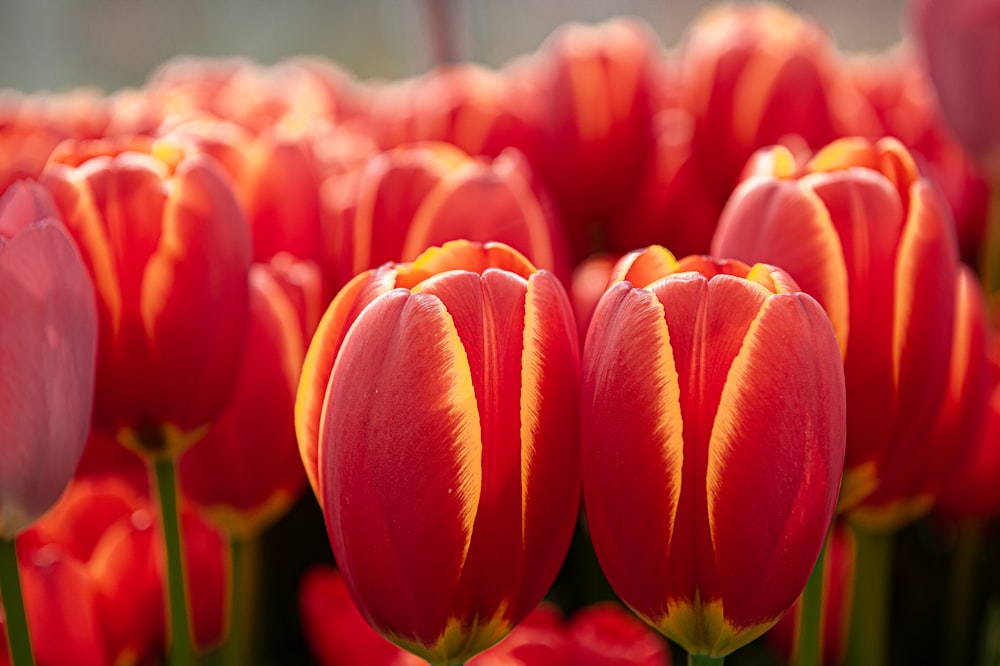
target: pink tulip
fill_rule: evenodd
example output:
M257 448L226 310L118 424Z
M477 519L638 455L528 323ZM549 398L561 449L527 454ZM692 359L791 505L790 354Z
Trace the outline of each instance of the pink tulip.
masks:
M17 182L0 199L0 401L0 539L9 539L47 511L65 489L81 456L89 427L96 357L97 314L93 289L80 255L59 220L50 199L39 186L26 182Z

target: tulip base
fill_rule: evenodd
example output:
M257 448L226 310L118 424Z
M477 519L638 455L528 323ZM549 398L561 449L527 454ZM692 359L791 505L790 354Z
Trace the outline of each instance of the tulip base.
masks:
M714 657L707 655L697 655L688 653L687 664L689 666L721 666L724 662L724 657Z
M0 599L2 603L12 666L33 666L34 662L24 606L14 538L8 539L0 538Z
M169 663L175 666L184 666L195 663L195 653L192 641L186 592L178 499L178 490L175 459L171 458L157 458L152 459L154 485L158 499L166 558L166 574L165 587L167 591L168 644Z

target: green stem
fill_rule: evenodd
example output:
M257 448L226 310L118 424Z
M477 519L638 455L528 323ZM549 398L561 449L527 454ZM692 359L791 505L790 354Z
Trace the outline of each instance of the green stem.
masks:
M980 267L984 289L989 303L994 304L1000 292L1000 181L991 185L987 211L986 228L984 232L984 246L981 250Z
M850 666L868 666L889 663L888 637L892 570L893 534L873 532L854 525L854 533L856 541L856 568L846 663Z
M167 564L165 585L167 592L166 610L168 622L169 663L173 666L188 666L195 663L195 652L192 640L186 591L178 499L178 491L175 460L171 458L153 457L154 485L158 496Z
M246 538L230 535L230 551L231 569L230 574L229 635L222 651L221 663L225 666L241 666L250 662L253 651L253 638L256 634L254 609L258 608L257 599L257 585L260 562L259 539L252 537Z
M687 662L688 666L722 666L724 662L724 657L714 657L707 655L692 654L688 653Z
M13 666L33 666L34 662L26 615L24 606L14 538L6 539L0 537L0 594L5 620L9 650Z
M823 595L824 563L830 540L828 536L800 598L795 645L794 666L818 666L822 661Z
M971 647L974 633L973 602L979 549L982 541L982 523L974 519L967 519L959 522L956 546L949 573L948 616L945 641L946 652L941 656L949 663L962 664L973 663Z

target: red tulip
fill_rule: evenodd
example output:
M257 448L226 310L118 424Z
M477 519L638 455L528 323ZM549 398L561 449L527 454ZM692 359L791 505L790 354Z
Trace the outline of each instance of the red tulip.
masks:
M1000 6L994 0L910 0L911 25L915 38L925 57L927 69L937 91L937 97L943 114L949 126L968 151L992 178L1000 178L1000 131L996 119L1000 111L1000 88L996 84L1000 73Z
M953 334L958 250L948 209L928 180L921 178L907 150L895 140L840 139L818 152L807 165L797 166L789 151L777 147L757 155L752 175L737 188L723 213L712 246L713 254L778 264L823 305L833 323L843 353L848 399L848 443L840 505L843 512L855 508L881 486L892 487L892 476L925 455L929 434L945 393ZM883 493L878 520L886 529L910 519L908 494L894 496L899 506Z
M31 633L40 664L92 663L105 664L143 663L163 652L166 636L162 583L163 564L154 527L154 510L148 498L129 481L105 474L75 480L53 510L19 536L18 549L25 580L25 599ZM217 644L223 636L225 592L225 545L221 535L194 512L185 510L182 519L194 634L202 649ZM63 657L45 660L42 655L54 653ZM78 650L77 659L66 657Z
M334 554L351 595L368 622L395 642L436 664L461 663L499 640L537 605L557 574L574 529L579 496L576 446L578 359L574 318L566 295L555 276L535 268L507 245L458 242L429 250L410 264L387 264L358 276L335 298L314 337L305 362L296 405L296 423L302 456L323 508Z
M34 183L17 182L0 199L0 392L0 539L8 540L47 511L64 491L83 452L91 416L97 343L97 317L94 292L81 257L62 224L48 195Z
M446 142L471 155L497 156L508 146L523 147L525 143L526 123L516 112L519 99L514 84L504 73L470 63L458 63L432 71L419 77L381 85L372 90L370 113L371 131L385 150L404 144L425 141Z
M899 523L923 515L934 505L943 487L954 482L952 478L974 453L987 412L990 393L995 380L989 357L988 342L989 334L985 298L977 277L968 267L961 266L956 284L953 341L946 384L946 392L935 423L921 452L900 463L877 489L851 514L855 521L878 521L888 511Z
M423 143L403 146L379 155L369 161L360 175L353 221L355 271L359 272L389 261L412 261L427 248L458 239L504 242L527 256L533 263L568 280L569 266L559 221L523 156L512 148L495 159L472 158L453 146L442 143Z
M949 204L955 224L962 258L971 265L980 265L979 253L984 240L989 189L985 180L966 151L947 128L938 106L933 86L913 49L901 46L883 54L854 59L851 63L852 78L878 117L877 133L869 138L875 140L883 136L895 136L912 151L921 171L938 185ZM849 133L856 134L865 131L866 124Z
M506 72L518 92L519 112L525 117L532 132L530 143L521 147L553 195L568 229L576 262L596 251L605 249L603 223L632 198L654 151L654 113L659 90L661 45L650 27L634 19L616 19L597 25L568 24L552 34L533 57Z
M597 306L585 343L582 386L582 471L585 508L597 557L612 587L629 607L690 653L721 657L749 642L775 624L801 592L821 550L835 509L845 447L845 406L843 368L834 333L822 308L778 268L692 256L678 262L665 249L656 246L624 256L613 274L614 283Z
M293 415L295 394L306 344L299 311L285 290L293 288L282 284L284 279L265 265L255 264L250 269L250 321L243 365L234 393L226 408L203 438L186 451L180 462L179 475L183 493L230 532L246 537L257 534L286 511L297 499L306 481L295 438ZM313 267L313 283L319 283L318 271Z
M94 415L94 426L141 450L170 456L185 448L219 414L229 398L241 361L246 327L250 249L246 225L230 186L213 160L203 155L186 156L170 144L148 142L150 152L123 151L111 145L78 145L65 147L58 161L50 161L42 177L66 223L80 247L97 292L100 331Z
M707 11L686 29L677 53L680 74L679 105L694 117L694 148L704 160L703 177L712 183L724 199L729 193L746 161L755 150L777 143L802 143L812 147L822 146L843 133L844 117L857 125L856 108L863 102L853 88L831 39L820 26L775 3L726 4Z
M81 562L69 556L59 546L46 546L31 550L18 546L18 557L27 616L32 639L35 662L40 666L62 666L66 664L85 666L105 666L112 663L103 633L96 585ZM8 651L2 613L0 611L0 665L8 666Z
M672 661L670 649L662 638L618 604L605 602L593 605L582 609L573 616L568 631L573 657L568 663L577 666L670 666Z
M988 360L984 365L978 344L983 341L973 339L965 348L969 362L966 384L950 387L948 400L940 418L937 432L952 436L950 443L956 440L962 445L968 437L971 446L962 446L964 454L952 469L940 479L941 485L937 493L937 508L948 516L987 518L1000 513L1000 484L996 483L1000 475L1000 336L995 329L989 332L987 355ZM977 414L984 407L973 400L966 402L963 395L966 385L973 387L973 396L980 382L986 382L985 410ZM972 334L977 332L976 323L973 319ZM974 296L971 304L982 306Z

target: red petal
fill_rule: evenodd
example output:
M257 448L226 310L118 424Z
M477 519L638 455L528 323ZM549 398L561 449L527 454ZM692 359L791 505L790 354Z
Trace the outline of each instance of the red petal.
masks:
M355 321L344 340L332 374L323 418L320 482L329 533L336 558L352 596L368 620L384 632L425 645L433 645L442 634L469 549L483 482L481 429L469 362L452 320L438 297L395 289L372 302Z

